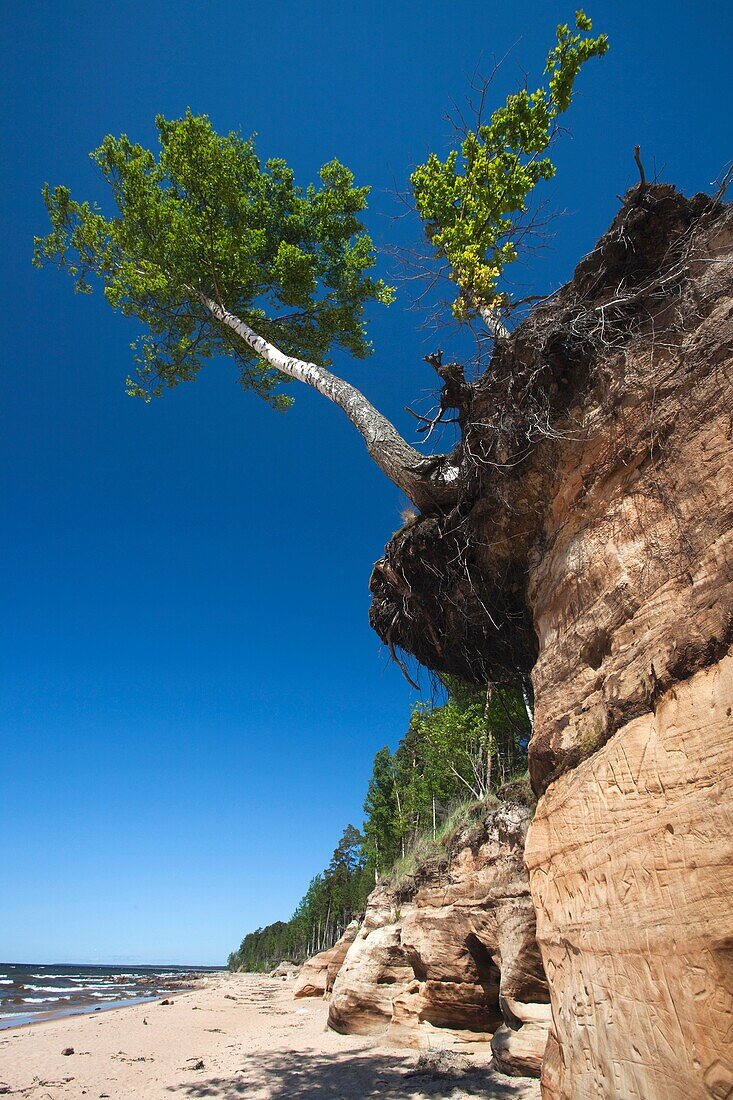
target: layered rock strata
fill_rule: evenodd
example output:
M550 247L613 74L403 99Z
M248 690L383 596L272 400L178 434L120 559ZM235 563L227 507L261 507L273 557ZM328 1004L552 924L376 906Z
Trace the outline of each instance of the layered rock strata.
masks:
M530 811L516 803L491 813L468 834L459 834L448 850L431 865L419 868L412 882L379 886L371 895L364 923L348 952L333 988L328 1025L341 1032L368 1034L383 1032L394 1043L418 1047L447 1046L469 1042L488 1042L497 1034L503 1071L538 1075L549 1024L548 994L535 937L535 921L522 854Z
M528 839L527 860L552 999L554 1027L543 1077L545 1096L566 1100L688 1100L733 1097L733 784L733 689L729 667L733 632L733 215L730 207L702 195L688 200L668 187L640 187L628 196L616 221L568 283L501 346L463 411L463 439L456 452L464 496L452 514L420 516L394 537L373 577L373 622L387 644L414 651L428 666L479 681L534 667L535 725L529 768L540 805Z
M537 707L530 766L537 789L545 790L528 843L527 859L553 1005L554 1035L543 1079L546 1097L670 1100L733 1096L733 677L729 647L733 637L733 277L731 225L729 216L698 236L686 280L656 302L655 327L609 366L610 389L606 406L585 409L586 433L561 462L545 521L544 544L528 588L539 641L539 658L533 674Z
M306 961L300 969L293 993L295 999L311 997L322 997L331 992L334 982L349 949L355 938L360 926L359 921L353 921L347 927L344 933L333 947L318 953Z
M545 1076L545 1096L583 1098L591 1096L669 1100L731 1096L733 1091L733 659L733 653L664 694L653 711L624 725L597 753L550 786L538 809L527 851L541 943L552 996L555 1034Z

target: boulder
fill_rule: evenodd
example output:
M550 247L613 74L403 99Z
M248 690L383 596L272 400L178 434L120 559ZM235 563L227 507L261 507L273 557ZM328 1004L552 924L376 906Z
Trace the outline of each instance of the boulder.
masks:
M298 975L293 995L297 999L309 997L321 997L330 992L349 948L359 929L359 921L352 921L334 946L313 956L303 964Z
M271 971L269 976L273 978L281 978L286 980L290 980L294 978L298 975L300 968L299 966L287 960L283 960Z
M547 1004L528 1004L509 999L504 1007L512 1016L512 1025L503 1023L492 1036L491 1047L494 1061L498 1069L511 1076L524 1076L539 1077L548 1041L548 1033L552 1024L551 1006Z

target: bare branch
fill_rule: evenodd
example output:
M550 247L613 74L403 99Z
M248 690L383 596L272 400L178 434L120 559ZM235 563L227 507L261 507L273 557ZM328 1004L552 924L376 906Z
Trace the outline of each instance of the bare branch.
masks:
M646 187L646 177L640 154L640 146L636 145L634 148L634 157L640 176L640 186L642 190Z

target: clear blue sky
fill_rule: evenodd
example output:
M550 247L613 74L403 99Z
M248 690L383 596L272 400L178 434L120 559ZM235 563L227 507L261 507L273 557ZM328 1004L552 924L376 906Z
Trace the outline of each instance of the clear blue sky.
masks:
M368 223L377 239L408 241L414 226L389 220L398 210L388 193L430 149L445 149L448 100L460 100L477 65L517 44L497 83L497 96L521 78L520 64L536 77L557 21L572 17L573 4L460 0L382 3L193 2L35 3L4 5L1 86L4 325L2 387L2 490L0 959L222 962L248 929L289 915L313 875L327 862L345 823L358 822L373 754L402 734L413 693L391 664L367 622L369 568L398 524L402 499L369 462L353 429L317 395L295 391L297 406L283 418L237 388L225 363L147 407L123 394L135 329L111 312L100 296L74 297L67 277L30 267L33 233L46 231L39 190L44 180L67 183L81 196L104 197L86 153L109 131L151 142L155 113L208 112L218 127L257 131L262 153L286 156L304 182L335 155L374 187ZM609 32L613 50L583 73L550 198L571 215L556 223L556 241L527 274L546 290L559 284L611 220L620 194L636 180L632 146L640 142L647 168L691 191L707 188L730 154L730 22L727 4L616 2L590 4L596 27ZM445 337L421 330L402 297L372 324L377 353L365 364L339 364L408 433L412 426L402 407L432 387L430 372L420 359Z

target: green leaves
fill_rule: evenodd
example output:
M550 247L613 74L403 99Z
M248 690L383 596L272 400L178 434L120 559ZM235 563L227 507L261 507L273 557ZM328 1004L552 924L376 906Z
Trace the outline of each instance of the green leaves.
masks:
M448 262L458 293L453 313L462 320L488 309L496 310L507 304L507 295L499 289L505 267L518 257L514 231L518 217L526 212L528 199L539 182L553 177L556 168L546 152L555 133L557 117L569 108L576 78L582 66L591 58L604 55L608 48L607 36L585 37L592 28L591 20L581 11L576 12L576 34L566 25L557 26L555 47L548 53L545 71L549 78L547 84L530 93L525 89L507 98L506 104L495 111L487 124L480 123L444 161L434 154L410 176L414 199L437 258Z
M490 692L452 680L446 683L449 698L440 706L420 701L414 705L408 729L393 755L387 747L377 752L365 802L364 849L369 864L381 874L432 829L433 820L440 826L458 802L487 797L490 787L495 790L513 774L526 768L526 750L531 730L520 692L512 687L494 686Z
M312 295L316 292L317 282L314 258L294 245L280 240L273 264L273 277L281 286L280 297L285 304L300 306L307 309Z
M201 296L225 306L286 354L327 365L333 348L341 347L360 359L370 352L363 311L369 301L390 304L393 290L371 275L375 249L361 222L369 188L355 186L352 173L335 159L321 168L319 182L302 190L284 159L259 162L253 138L244 139L239 133L217 134L207 116L188 113L180 119L157 118L158 150L153 152L124 135L107 137L90 156L107 183L114 206L113 215L73 198L65 186L42 190L52 230L35 241L35 264L55 263L70 273L77 291L88 292L97 279L111 307L140 321L144 329L135 345L136 374L128 380L128 392L147 398L194 376L210 357L224 353L236 362L241 383L281 409L291 400L278 390L283 377L260 359L243 340L210 316ZM415 201L436 256L449 264L458 292L453 312L461 318L502 308L508 300L500 285L505 268L517 258L516 226L537 183L552 177L556 168L547 153L559 116L569 107L578 72L590 58L603 55L609 46L605 35L591 37L591 20L578 10L574 29L560 24L545 66L546 83L532 92L522 88L443 159L434 154L410 176Z
M300 189L284 159L272 159L261 165L253 141L235 133L218 135L207 116L188 113L180 120L156 119L159 143L157 154L123 136L107 136L91 156L108 185L116 212L106 218L98 208L74 200L66 187L44 188L43 194L52 232L35 240L34 261L38 267L50 262L70 272L77 290L87 292L95 279L100 281L111 307L142 322L144 331L134 345L136 373L128 382L129 392L147 399L195 375L210 357L224 353L237 363L241 383L281 409L290 399L276 390L283 379L228 330L214 322L199 295L222 303L286 353L327 364L332 349L340 346L359 358L369 353L363 314L367 301L390 302L392 290L368 274L374 265L374 247L360 220L367 203L368 187L355 187L352 173L335 159L321 169L319 184Z

